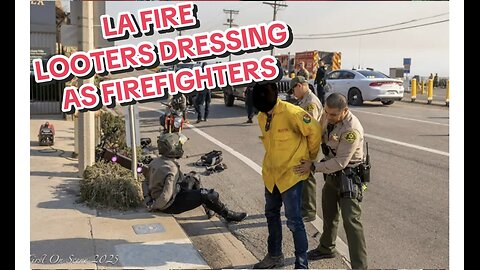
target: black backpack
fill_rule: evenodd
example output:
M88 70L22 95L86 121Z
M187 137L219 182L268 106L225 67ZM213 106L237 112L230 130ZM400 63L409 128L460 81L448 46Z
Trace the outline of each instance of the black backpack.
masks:
M197 165L200 166L213 166L218 164L222 162L223 161L222 152L223 151L213 150L201 156L200 160L197 161Z

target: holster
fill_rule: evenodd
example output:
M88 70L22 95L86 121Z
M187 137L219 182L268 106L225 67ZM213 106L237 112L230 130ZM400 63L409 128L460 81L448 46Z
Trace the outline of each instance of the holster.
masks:
M362 183L360 176L357 173L355 169L351 168L346 168L336 174L340 181L340 196L343 198L351 198L356 199L360 202L363 200Z

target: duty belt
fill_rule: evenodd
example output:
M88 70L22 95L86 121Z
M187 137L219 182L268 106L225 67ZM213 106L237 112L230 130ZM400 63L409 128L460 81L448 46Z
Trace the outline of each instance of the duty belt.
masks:
M356 164L354 164L353 163L354 167L346 167L345 169L331 173L327 174L325 174L326 176L333 177L339 176L342 171L344 171L347 175L351 173L351 172L353 173L359 174L359 167L360 163ZM351 171L350 173L349 171L350 169ZM351 165L353 165L352 164L348 164Z

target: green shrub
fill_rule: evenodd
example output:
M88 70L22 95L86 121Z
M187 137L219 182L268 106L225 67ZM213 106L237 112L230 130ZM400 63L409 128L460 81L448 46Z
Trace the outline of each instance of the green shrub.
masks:
M130 170L128 170L115 163L107 163L100 161L86 168L83 175L83 179L80 184L80 193L82 201L86 202L88 206L98 208L110 208L122 210L126 210L130 208L136 208L142 204L143 198L141 188L141 175L139 175L140 180L134 179Z
M126 147L125 122L124 118L113 114L109 112L102 112L100 116L100 125L103 136L106 142L105 146L109 148L123 149Z
M103 135L105 139L105 147L111 149L115 149L119 153L126 156L130 158L132 157L131 152L131 148L127 146L126 142L125 127L125 121L123 117L114 114L107 111L101 113L100 119L101 123L101 128ZM143 156L142 150L140 145L136 146L137 152L137 158L139 159Z

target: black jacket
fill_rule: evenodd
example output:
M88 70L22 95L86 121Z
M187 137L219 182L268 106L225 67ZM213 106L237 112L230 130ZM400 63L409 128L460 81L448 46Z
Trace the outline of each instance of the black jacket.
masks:
M325 78L326 70L324 66L318 67L315 79L315 84L323 86L325 83Z

